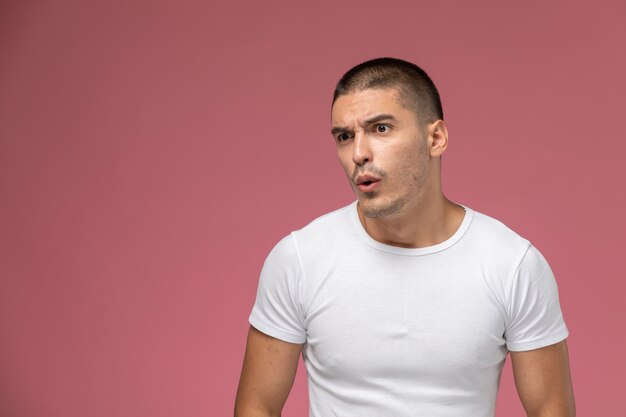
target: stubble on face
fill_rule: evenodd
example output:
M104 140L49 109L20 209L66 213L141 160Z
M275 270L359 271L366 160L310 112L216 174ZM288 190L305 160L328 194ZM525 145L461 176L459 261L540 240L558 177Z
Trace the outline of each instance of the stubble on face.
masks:
M394 176L389 179L387 172L371 164L355 167L353 178L364 173L370 173L382 179L384 184L387 180L395 182L396 187L402 192L398 195L387 198L378 190L372 192L360 193L359 206L364 216L370 218L378 218L398 214L410 202L420 198L428 179L429 160L428 147L424 135L424 131L421 136L414 139L418 142L418 147L412 157L403 159Z
M372 139L371 150L372 154L362 164L355 160L352 148L339 145L340 157L344 170L359 201L360 212L366 217L377 218L394 215L406 210L408 205L413 210L421 206L421 202L430 192L431 178L429 174L432 167L429 148L427 128L422 123L414 108L408 108L396 89L371 89L362 91L357 91L338 98L333 107L333 130L345 130L354 135L355 127L377 115L392 115L392 132L388 137ZM369 174L380 179L380 185L370 192L361 192L358 188L356 182L357 177L364 174ZM374 127L370 125L364 125L363 129Z

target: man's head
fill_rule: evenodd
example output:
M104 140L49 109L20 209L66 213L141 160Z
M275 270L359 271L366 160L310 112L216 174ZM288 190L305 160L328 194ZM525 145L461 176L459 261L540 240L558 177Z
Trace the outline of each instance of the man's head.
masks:
M437 120L443 120L443 111L439 94L434 84L426 72L416 65L406 61L394 58L376 58L357 65L344 74L336 86L333 98L333 105L339 96L370 89L392 88L397 90L403 103L407 108L415 111L421 124L431 123Z
M441 198L440 171L440 157L447 145L447 131L444 124L439 96L430 78L419 67L404 61L388 58L381 58L358 65L346 73L337 85L332 106L332 130L341 164L359 200L359 208L366 217L383 217L412 211Z

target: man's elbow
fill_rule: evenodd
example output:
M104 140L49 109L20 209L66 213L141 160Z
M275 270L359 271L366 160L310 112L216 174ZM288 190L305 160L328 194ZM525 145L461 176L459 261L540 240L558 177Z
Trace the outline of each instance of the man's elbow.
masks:
M234 417L281 417L280 411L278 412L273 412L269 410L263 409L249 405L236 402L234 410Z
M562 401L543 407L539 410L527 412L527 417L576 417L576 408L573 399L570 401Z

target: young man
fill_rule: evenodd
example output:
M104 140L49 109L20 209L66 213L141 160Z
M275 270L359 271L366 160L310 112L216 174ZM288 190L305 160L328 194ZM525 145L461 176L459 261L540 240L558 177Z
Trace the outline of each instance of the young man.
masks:
M555 279L544 257L527 241L496 220L446 199L441 190L440 160L449 139L437 90L425 72L413 64L388 57L362 63L346 73L336 87L332 108L332 130L341 164L358 199L353 204L323 216L281 240L269 254L261 274L256 302L250 316L250 329L235 409L236 417L279 416L292 385L301 351L307 368L311 417L351 416L362 417L437 416L493 417L501 369L510 351L517 390L528 416L570 417L575 414L566 343L568 332L561 313Z

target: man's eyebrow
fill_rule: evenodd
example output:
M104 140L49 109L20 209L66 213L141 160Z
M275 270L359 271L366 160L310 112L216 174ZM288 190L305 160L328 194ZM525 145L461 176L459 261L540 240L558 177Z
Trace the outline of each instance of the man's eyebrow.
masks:
M336 135L334 134L348 132L352 131L348 128L344 127L333 127L331 130L331 134Z
M387 120L392 121L396 121L395 117L390 114L381 114L372 117L364 121L365 125L369 125L383 121ZM336 135L334 134L346 132L351 132L352 130L346 127L337 126L331 129L331 134Z

